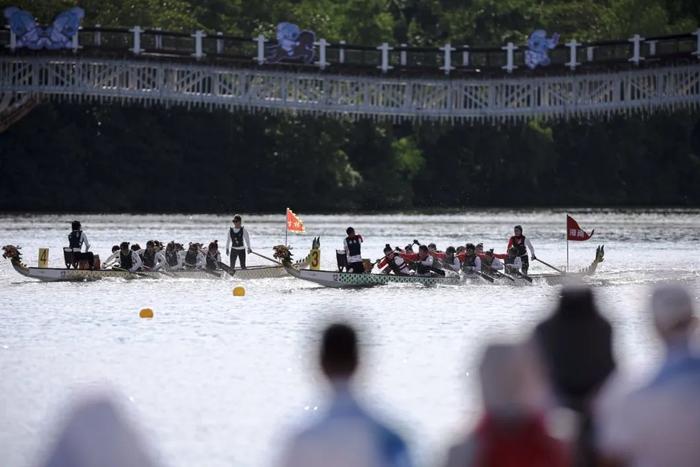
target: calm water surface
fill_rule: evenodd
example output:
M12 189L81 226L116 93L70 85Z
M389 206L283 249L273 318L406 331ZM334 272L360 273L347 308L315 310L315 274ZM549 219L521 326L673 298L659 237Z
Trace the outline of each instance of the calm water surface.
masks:
M29 467L40 461L68 402L86 390L110 388L165 466L267 466L273 462L288 431L324 408L324 389L314 366L317 330L332 318L346 317L363 327L365 363L360 382L365 400L406 435L421 466L440 461L446 447L479 414L474 364L486 342L527 336L534 324L547 315L559 288L551 286L512 287L508 285L428 288L397 285L358 291L327 290L289 278L257 281L220 280L104 281L92 283L41 283L19 276L3 259L0 269L0 466ZM671 279L683 281L697 298L700 293L700 273L696 272L700 239L700 211L682 211L579 211L574 214L584 229L597 229L592 241L570 244L571 267L584 267L592 262L596 244L606 244L606 258L594 280L602 309L615 326L617 357L625 369L642 373L659 359L659 349L650 330L645 308L652 284ZM303 216L308 233L289 237L297 256L304 256L314 236L321 236L323 268L335 268L334 250L340 247L346 226L351 225L365 237L364 257L379 258L384 244L404 245L416 238L443 247L479 241L502 252L514 224L522 223L540 258L560 267L566 263L565 212L546 211L488 211L446 215ZM216 238L223 244L231 217L171 215L5 215L0 217L0 244L21 244L26 264L36 265L38 247L50 247L51 264L59 265L70 221L79 216L95 252L106 258L112 245L125 240L144 244L149 239L207 242ZM243 216L252 237L254 249L266 254L284 238L284 216ZM146 305L156 311L154 320L140 320L137 312ZM246 297L233 297L230 290L237 285L245 285ZM532 271L547 271L538 264Z

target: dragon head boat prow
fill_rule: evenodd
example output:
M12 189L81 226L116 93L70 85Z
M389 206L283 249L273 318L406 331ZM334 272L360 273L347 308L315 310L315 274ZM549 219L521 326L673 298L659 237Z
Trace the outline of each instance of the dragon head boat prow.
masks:
M272 248L274 252L273 257L276 259L280 260L283 264L287 265L291 265L292 255L291 248L286 245L277 245Z
M14 264L22 265L21 260L21 252L19 251L22 247L11 245L6 245L2 247L3 253L3 258L9 259Z

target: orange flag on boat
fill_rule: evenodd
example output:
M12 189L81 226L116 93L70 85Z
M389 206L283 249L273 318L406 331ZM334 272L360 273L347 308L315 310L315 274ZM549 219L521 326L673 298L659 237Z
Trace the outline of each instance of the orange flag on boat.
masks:
M567 215L567 240L574 241L584 241L590 239L593 235L595 230L592 230L590 234L586 233L583 229L581 229L576 220L571 217L572 216Z
M303 222L291 209L287 208L286 217L287 226L287 230L290 232L300 233L304 233L305 231Z

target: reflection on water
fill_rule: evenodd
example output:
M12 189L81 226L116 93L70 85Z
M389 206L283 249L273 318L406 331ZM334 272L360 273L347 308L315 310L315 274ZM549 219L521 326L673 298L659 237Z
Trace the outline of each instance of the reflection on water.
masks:
M477 408L473 366L486 342L524 336L548 311L558 288L542 284L531 287L489 286L427 288L399 285L358 291L325 289L289 278L246 282L246 297L232 297L231 290L240 280L103 281L94 283L39 283L17 275L5 260L0 265L0 445L0 465L28 466L38 458L63 403L82 388L108 385L121 393L132 416L137 417L167 465L177 466L268 465L291 423L323 406L324 399L313 361L315 332L329 320L342 315L360 324L367 333L363 348L368 357L361 382L371 404L399 427L424 465L434 461ZM646 369L659 355L647 321L646 305L650 285L661 280L678 279L689 285L696 299L700 291L700 277L696 271L700 221L698 210L633 212L581 211L574 215L584 229L597 229L591 241L570 244L571 267L584 267L592 262L596 244L606 244L606 258L594 280L602 307L616 327L618 357L627 368ZM443 247L473 241L503 251L514 224L522 224L539 257L556 266L566 265L564 212L542 211L482 211L445 215L364 215L304 216L308 234L289 236L297 257L307 253L312 237L321 235L322 267L332 269L348 224L364 236L363 255L377 259L385 243L402 246L416 239ZM209 242L217 237L223 243L231 219L227 216L119 215L0 215L0 244L21 244L27 264L36 265L38 247L49 247L51 264L59 264L70 221L79 217L95 252L106 258L112 245L126 240L144 245L147 239ZM243 216L255 248L264 254L284 239L284 217ZM146 305L155 311L154 320L139 320L138 311ZM261 258L250 258L254 264L265 264ZM533 265L534 270L547 271L542 265Z

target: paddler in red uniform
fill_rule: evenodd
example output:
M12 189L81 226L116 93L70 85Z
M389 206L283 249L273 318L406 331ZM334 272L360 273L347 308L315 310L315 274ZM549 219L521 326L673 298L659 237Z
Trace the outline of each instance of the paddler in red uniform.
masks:
M392 272L396 275L408 275L410 272L407 262L403 259L399 253L393 250L389 244L386 244L384 250L385 257L383 258L379 264L379 269L381 269L383 273L387 274Z
M528 254L528 249L533 261L536 260L535 251L530 241L523 234L523 228L519 225L514 226L514 235L510 237L507 248L508 251L511 247L515 247L517 251L517 256L521 259L522 265L522 273L526 275L529 267Z

